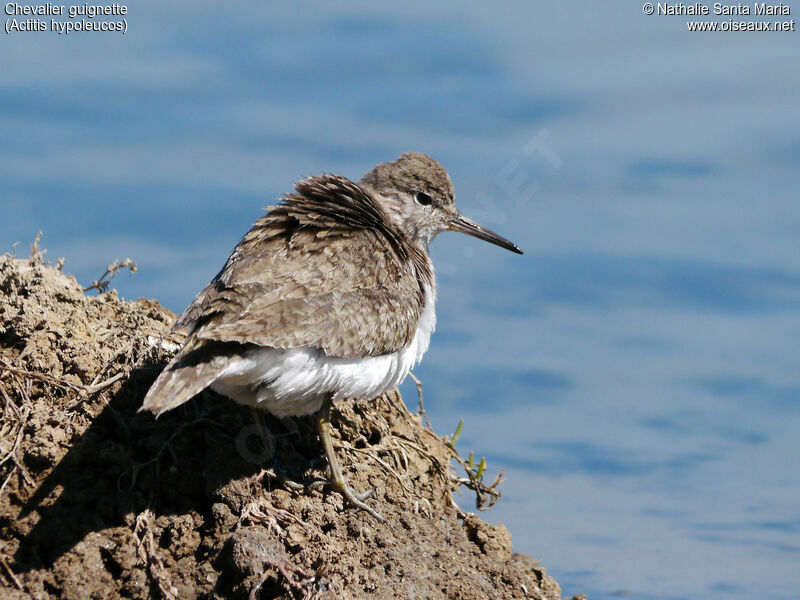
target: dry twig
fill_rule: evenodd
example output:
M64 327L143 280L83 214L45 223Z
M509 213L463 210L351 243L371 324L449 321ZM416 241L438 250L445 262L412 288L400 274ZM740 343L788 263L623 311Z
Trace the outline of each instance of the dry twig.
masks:
M379 458L368 451L350 446L341 446L344 450L362 454L370 458L376 462L385 470L396 478L405 492L412 494L414 493L412 489L408 487L399 474L390 466L384 461Z
M134 535L137 545L137 554L140 561L146 566L148 574L152 582L156 584L161 595L166 600L178 600L178 590L172 583L163 561L157 553L157 545L153 535L152 524L153 514L149 507L135 518Z
M19 590L23 590L23 587L21 583L14 572L6 562L5 559L0 559L0 564L2 564L6 571L9 577L15 585Z
M0 363L2 363L3 369L11 373L25 377L29 379L35 379L55 386L65 390L80 391L85 388L71 383L65 380L56 378L45 374L15 367L5 360L0 357Z
M409 372L409 375L415 383L418 391L419 413L423 418L426 425L429 430L433 431L433 428L427 416L424 406L423 399L423 395L422 384L420 380L411 372Z
M266 525L280 535L283 533L283 525L295 523L307 529L311 529L310 525L289 511L275 507L264 496L250 503L242 509L237 526L237 530L246 521Z
M46 249L42 250L39 246L39 242L42 236L42 232L40 229L35 237L34 241L30 245L30 251L29 264L32 266L39 264L44 263L44 255L47 251Z
M133 276L138 270L138 265L129 258L122 261L117 259L112 263L108 265L105 271L98 280L94 280L90 286L83 288L84 293L96 288L101 294L107 291L111 281L115 275L123 269L127 268Z

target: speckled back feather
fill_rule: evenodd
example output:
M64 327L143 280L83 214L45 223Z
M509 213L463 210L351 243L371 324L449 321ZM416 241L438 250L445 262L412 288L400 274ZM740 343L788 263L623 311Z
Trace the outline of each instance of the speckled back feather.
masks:
M202 290L176 323L176 327L191 326L193 339L220 342L237 342L284 349L303 347L321 348L330 356L352 358L381 355L396 351L413 340L424 299L424 286L434 286L430 259L393 226L377 200L364 188L342 176L328 175L307 178L296 185L296 194L287 195L252 227L235 249L218 275Z

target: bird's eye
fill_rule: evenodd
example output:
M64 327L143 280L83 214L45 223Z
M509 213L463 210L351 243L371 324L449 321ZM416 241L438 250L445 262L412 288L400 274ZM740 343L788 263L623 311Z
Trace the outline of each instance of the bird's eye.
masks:
M430 205L433 201L430 195L424 192L417 192L415 196L416 201L421 205L426 206Z

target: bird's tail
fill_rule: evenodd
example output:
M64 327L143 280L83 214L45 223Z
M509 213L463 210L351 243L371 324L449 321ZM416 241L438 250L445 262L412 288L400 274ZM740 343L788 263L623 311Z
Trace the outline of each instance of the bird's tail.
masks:
M215 352L212 344L195 345L189 341L164 369L147 393L139 411L147 410L152 412L157 416L186 402L214 382L230 363L230 354Z

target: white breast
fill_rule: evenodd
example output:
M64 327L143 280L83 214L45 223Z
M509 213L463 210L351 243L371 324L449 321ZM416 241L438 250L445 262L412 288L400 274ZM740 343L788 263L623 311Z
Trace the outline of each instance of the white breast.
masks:
M334 399L347 397L372 398L400 384L414 366L420 362L429 345L436 324L435 305L435 289L428 286L425 290L423 311L419 319L415 336L409 345L391 354L361 358L347 358L329 357L320 349L302 348L286 350L263 348L251 351L231 364L211 386L215 390L243 404L260 407L278 416L295 416L313 413L318 410L326 394L333 393Z

